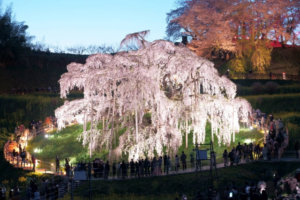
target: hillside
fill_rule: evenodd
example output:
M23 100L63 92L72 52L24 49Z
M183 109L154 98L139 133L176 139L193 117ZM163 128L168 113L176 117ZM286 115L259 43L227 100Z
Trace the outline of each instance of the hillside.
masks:
M33 91L51 87L53 89L59 89L58 81L60 77L66 71L66 65L72 62L76 62L83 63L88 56L81 55L63 54L44 52L39 52L29 51L24 55L14 62L5 65L1 65L0 70L0 93L16 93L14 92L23 93L27 93Z
M84 63L88 55L78 55L57 53L29 51L14 62L9 64L0 66L0 93L29 93L38 89L48 89L50 87L55 90L59 89L58 81L60 77L66 70L66 65L72 62ZM270 70L273 74L280 74L285 71L289 75L299 75L300 71L300 47L295 48L275 48L272 53L272 58ZM211 61L214 62L217 69L222 73L226 73L226 60L219 59L215 59ZM268 77L267 73L266 77Z

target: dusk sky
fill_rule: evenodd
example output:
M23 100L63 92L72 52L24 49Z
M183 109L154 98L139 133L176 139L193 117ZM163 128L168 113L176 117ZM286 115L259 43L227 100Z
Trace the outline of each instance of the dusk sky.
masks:
M18 22L22 21L29 26L28 31L29 35L35 36L35 40L44 44L52 46L57 46L61 48L80 45L99 45L103 44L115 46L119 45L121 40L129 33L146 30L150 30L150 34L146 39L150 41L165 38L166 22L166 13L176 7L176 0L2 0L2 12L8 5L12 5L13 14Z

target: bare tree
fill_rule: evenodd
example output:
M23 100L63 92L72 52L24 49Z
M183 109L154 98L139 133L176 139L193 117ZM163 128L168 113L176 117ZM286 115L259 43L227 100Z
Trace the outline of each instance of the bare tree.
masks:
M145 39L145 38L149 33L151 31L147 30L144 30L146 31L142 31L133 33L126 35L126 37L121 41L120 48L125 47L130 50L137 50L138 48L145 47L145 46L148 42Z
M85 54L87 50L87 47L80 45L76 45L78 46L75 46L67 48L67 51L74 54L78 54L82 55L80 54Z

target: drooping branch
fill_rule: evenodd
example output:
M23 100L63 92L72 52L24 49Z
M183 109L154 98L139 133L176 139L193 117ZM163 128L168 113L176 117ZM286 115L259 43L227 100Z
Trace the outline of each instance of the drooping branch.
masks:
M154 152L161 155L165 146L171 152L176 152L182 144L184 135L188 145L188 133L193 133L193 143L204 143L206 134L205 128L207 122L211 122L212 136L216 135L219 143L229 144L234 138L235 133L239 131L239 122L248 123L251 107L247 101L236 97L236 85L225 77L219 77L218 73L211 62L198 56L185 47L177 46L170 42L159 40L143 47L136 51L122 52L115 55L99 54L90 56L84 65L72 63L68 67L68 72L64 74L60 80L61 92L62 97L66 96L72 88L80 86L84 91L84 99L67 102L56 110L59 129L75 121L82 123L86 126L88 122L93 122L89 130L84 131L81 137L84 145L89 145L91 152L103 148L106 142L111 153L121 156L122 152L128 154L129 159L138 159L148 153L148 156L153 156ZM116 126L126 127L125 132L117 138ZM112 139L118 139L118 146L112 150ZM96 128L98 123L103 123L102 131ZM185 121L185 127L183 132L180 123Z

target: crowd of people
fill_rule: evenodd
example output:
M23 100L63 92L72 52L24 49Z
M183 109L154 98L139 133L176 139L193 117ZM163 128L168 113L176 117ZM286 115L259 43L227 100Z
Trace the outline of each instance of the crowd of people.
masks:
M253 124L256 124L257 128L265 131L264 145L261 147L261 142L253 143L253 142L241 144L240 141L237 146L229 150L225 149L222 155L225 167L234 165L237 165L242 162L248 162L261 159L264 160L268 160L276 158L280 159L283 153L283 150L287 147L288 133L283 123L280 119L274 119L272 115L267 116L258 110L254 112ZM152 176L157 176L167 174L171 171L178 172L180 168L183 171L187 169L187 156L183 150L180 155L177 155L172 159L167 155L156 157L149 159L147 158L136 161L132 160L128 163L124 161L117 163L118 162L109 163L109 161L105 162L99 159L95 159L92 164L91 169L95 178L108 178L108 176L115 178L137 177ZM189 155L190 167L192 169L199 169L199 165L200 159L192 153ZM80 163L80 167L86 164ZM81 168L87 169L87 163L86 166Z
M273 158L277 158L279 159L281 158L285 148L288 146L289 141L288 134L288 130L281 119L274 119L273 115L266 116L266 114L262 113L261 112L261 111L257 109L254 113L254 122L260 130L264 131L265 135L264 136L264 145L262 149L262 158L265 160L269 160Z
M225 167L229 165L238 164L242 161L247 162L260 159L266 160L277 159L281 158L284 150L288 144L288 132L281 119L274 119L273 115L269 115L268 117L263 113L258 110L254 111L253 124L257 126L258 129L264 131L265 135L264 136L264 142L262 147L260 142L254 143L253 142L241 144L240 145L240 141L237 146L232 148L229 152L226 148L222 155Z
M136 161L132 160L128 162L123 161L117 162L102 161L101 159L96 159L91 163L79 163L73 168L70 164L68 158L65 158L64 167L67 176L69 177L78 171L82 170L87 172L88 176L96 178L104 178L102 179L114 178L123 179L128 178L167 175L172 171L172 173L187 170L188 164L192 170L201 169L201 159L193 152L187 156L183 150L180 154L173 157L166 155L157 157L141 159ZM259 159L266 160L270 160L276 158L280 159L283 153L283 150L288 146L288 131L281 119L276 119L271 115L268 116L255 109L252 123L260 130L265 131L263 147L260 142L254 143L251 142L242 144L239 142L237 146L229 150L225 149L222 155L225 167L234 165L237 165L242 162L248 162ZM233 185L227 188L222 195L225 199L234 199L238 196L241 199L268 199L265 191L259 189L258 185L246 183L245 189L238 189ZM19 151L13 150L12 154L13 158L17 159L17 165L25 166L26 160L28 158L26 150L19 144ZM19 126L16 131L17 141L22 140L22 134L17 134L26 132L24 126ZM39 130L42 126L42 122L36 122L32 121L30 130ZM60 172L61 167L59 159L57 155L56 160L56 173ZM30 183L30 196L35 192L36 188L34 183ZM295 149L298 157L300 157L300 144L296 142ZM30 158L32 165L34 171L35 169L35 158L32 154ZM43 183L49 186L48 190L58 187L50 183ZM55 121L55 119L51 117L51 121ZM214 162L216 161L215 154L214 156ZM51 192L52 195L57 193ZM46 195L46 191L42 194Z
M109 176L113 178L141 177L150 176L158 176L163 174L167 174L171 171L179 172L180 167L184 172L187 168L187 157L183 150L180 156L176 155L173 164L169 156L165 155L157 158L149 159L147 158L136 161L132 160L128 162L123 161L119 162L114 161L112 164L108 161L105 162L98 158L94 159L92 163L85 163L81 162L77 164L74 168L70 166L69 162L67 158L65 160L65 167L66 175L69 176L73 173L77 171L87 171L91 168L91 174L96 178L103 178L108 179ZM59 169L61 168L59 157L57 155L56 160L56 173L59 173ZM192 155L191 153L190 158L191 167L195 166L193 153Z

